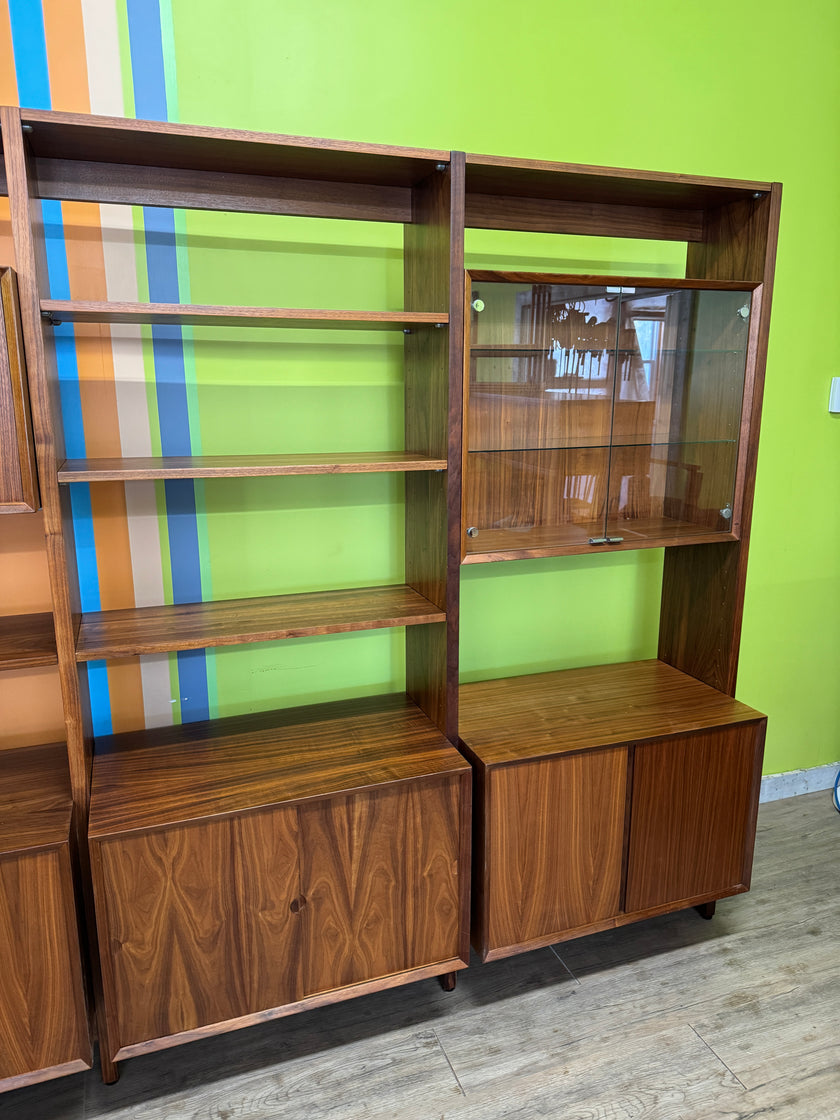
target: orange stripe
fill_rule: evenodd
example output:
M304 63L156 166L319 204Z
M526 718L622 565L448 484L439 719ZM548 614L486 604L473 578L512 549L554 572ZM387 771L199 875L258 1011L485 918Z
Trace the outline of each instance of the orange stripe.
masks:
M80 0L42 0L52 109L76 112L90 112L90 102L83 21Z
M111 717L113 734L144 727L144 712L142 684L139 658L134 657L108 663L107 667L111 708Z
M0 105L15 106L19 104L11 27L8 4L0 3Z
M18 106L18 94L10 19L8 5L0 2L0 105ZM0 201L0 264L14 266L14 251L11 235L10 213L7 199L3 197Z

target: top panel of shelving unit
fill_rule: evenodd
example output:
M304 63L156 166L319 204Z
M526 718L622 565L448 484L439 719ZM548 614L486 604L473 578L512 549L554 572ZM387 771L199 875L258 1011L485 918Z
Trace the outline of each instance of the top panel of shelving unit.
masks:
M449 162L449 152L301 137L219 128L68 113L22 109L21 116L32 154L39 159L67 160L253 175L274 176L409 187L429 174L438 162Z
M537 198L562 201L585 201L597 204L700 210L769 193L771 183L737 180L532 160L525 160L469 153L466 158L466 193Z

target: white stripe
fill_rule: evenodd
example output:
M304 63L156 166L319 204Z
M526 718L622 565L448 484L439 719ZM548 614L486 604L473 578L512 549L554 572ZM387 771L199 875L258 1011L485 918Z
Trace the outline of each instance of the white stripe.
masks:
M88 73L89 94L92 113L116 116L124 116L124 106L117 17L115 0L81 0Z
M173 708L170 679L169 654L140 657L141 675L143 690L146 727L170 726L173 722Z

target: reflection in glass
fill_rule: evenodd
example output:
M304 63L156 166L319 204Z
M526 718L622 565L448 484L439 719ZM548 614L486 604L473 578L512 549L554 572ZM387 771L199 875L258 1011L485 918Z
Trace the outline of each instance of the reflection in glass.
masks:
M473 280L469 357L469 398L466 423L467 469L465 500L470 552L531 548L570 548L606 534L640 541L730 531L747 346L751 293L648 285L583 285L546 281Z

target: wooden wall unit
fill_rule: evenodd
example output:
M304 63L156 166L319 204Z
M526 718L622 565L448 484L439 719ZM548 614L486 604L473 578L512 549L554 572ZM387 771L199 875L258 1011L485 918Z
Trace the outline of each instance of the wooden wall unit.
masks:
M0 641L0 660L55 659L62 687L70 778L103 1077L112 1082L126 1057L412 980L439 975L449 987L468 959L470 869L474 876L475 938L485 959L747 889L765 721L733 699L780 191L778 184L750 183L40 111L4 109L0 113L53 607L19 642L10 631ZM741 417L737 516L708 543L684 537L666 552L658 661L458 686L458 626L462 523L465 226L687 241L686 281L753 293L745 406ZM405 420L403 445L386 452L66 459L52 330L56 322L197 324L401 332L404 338ZM404 474L406 563L402 584L225 601L81 612L68 484L373 472ZM39 206L41 198L399 223L403 225L404 305L400 311L151 304L54 300L49 289ZM406 683L402 694L115 735L94 744L87 691L88 661L379 628L405 627ZM538 431L557 410L505 388L476 400L488 431L514 422ZM573 421L623 434L651 424L640 402ZM563 448L549 454L541 501L557 505ZM492 504L506 479L504 471L476 498L466 486L463 501ZM471 861L472 779L475 783L475 858ZM49 1070L77 1068L47 1055Z

